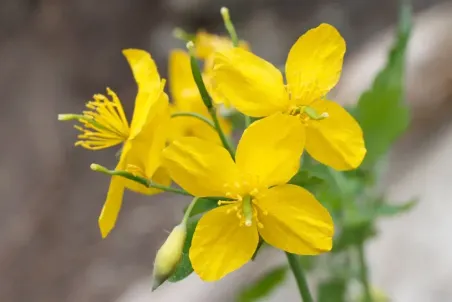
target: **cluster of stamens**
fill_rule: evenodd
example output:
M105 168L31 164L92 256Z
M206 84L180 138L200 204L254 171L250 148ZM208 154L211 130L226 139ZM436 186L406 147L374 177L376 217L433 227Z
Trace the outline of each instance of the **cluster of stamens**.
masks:
M307 123L311 120L321 120L326 118L330 115L326 112L319 114L312 108L308 106L293 106L291 107L290 107L287 113L290 115L298 117L302 123L306 124Z
M245 181L241 183L236 182L231 185L226 183L225 189L229 190L225 193L225 197L231 199L226 201L222 200L218 201L218 205L235 205L226 212L229 214L235 212L236 215L240 222L240 226L244 225L248 227L252 226L254 220L259 228L264 228L263 224L259 220L258 213L257 209L262 215L268 215L268 212L260 208L258 201L262 194L256 186L252 186L247 182ZM247 192L245 193L232 193L234 192Z
M83 115L78 118L78 119L82 126L77 125L73 126L82 133L78 137L79 141L76 142L76 144L88 149L95 150L101 149L116 145L126 140L129 133L129 126L121 104L116 94L111 90L107 88L107 92L111 99L108 99L105 95L97 94L93 96L93 100L88 102L86 106L89 110L83 111Z

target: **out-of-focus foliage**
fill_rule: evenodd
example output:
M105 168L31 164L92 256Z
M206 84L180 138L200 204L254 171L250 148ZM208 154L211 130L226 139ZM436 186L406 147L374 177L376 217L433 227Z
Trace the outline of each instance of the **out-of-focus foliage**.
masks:
M258 280L252 284L245 287L240 293L237 298L237 302L253 302L258 301L262 298L266 296L270 293L279 285L285 280L287 273L287 267L285 266L283 267L279 267L272 270L267 273Z
M363 130L368 151L364 162L360 168L371 168L389 149L394 140L402 134L407 128L410 120L409 113L404 101L404 87L405 79L404 75L406 54L406 50L411 29L411 22L410 7L402 4L401 9L397 36L393 47L390 52L386 66L377 76L371 88L361 96L355 110L355 115Z

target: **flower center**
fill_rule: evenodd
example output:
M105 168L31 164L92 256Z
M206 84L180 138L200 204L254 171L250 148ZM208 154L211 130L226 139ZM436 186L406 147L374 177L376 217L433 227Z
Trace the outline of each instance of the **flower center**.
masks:
M232 200L226 201L218 201L218 205L235 205L229 209L228 212L229 213L235 212L240 222L240 226L246 225L245 226L249 227L256 223L259 228L264 228L263 224L259 220L257 210L263 215L267 215L267 212L260 209L258 203L259 198L263 194L255 187L250 187L248 183L241 184L237 182L232 186L236 189L241 189L244 187L248 190L244 190L245 194L237 193L226 192L225 196ZM228 184L224 187L230 187Z
M329 115L326 111L320 114L313 108L309 106L293 106L291 107L290 107L287 113L294 116L298 117L303 123L306 123L311 120L318 120L316 121L322 120L329 117Z

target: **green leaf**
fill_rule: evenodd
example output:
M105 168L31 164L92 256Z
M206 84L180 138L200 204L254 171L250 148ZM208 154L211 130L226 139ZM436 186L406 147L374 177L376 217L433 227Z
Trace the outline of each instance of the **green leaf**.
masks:
M187 227L187 236L185 242L181 259L175 271L167 281L173 282L177 282L182 280L189 276L193 271L193 269L189 257L189 251L191 244L194 232L200 217L193 217L188 220Z
M244 288L238 296L237 299L238 302L252 302L257 301L262 298L266 296L285 280L287 273L287 266L276 268L269 272L254 283Z
M362 221L362 223L357 223L349 226L345 225L337 238L335 238L333 246L333 252L338 252L342 251L348 247L356 245L361 244L370 238L376 235L376 232L373 225L372 221Z
M404 75L406 52L408 42L412 25L411 20L411 7L407 4L402 6L399 21L397 38L389 54L388 60L385 67L379 73L375 79L371 88L362 94L354 111L355 115L363 130L367 149L367 154L361 167L365 169L372 168L376 163L389 149L395 140L407 129L410 120L410 116L408 108L404 101L405 94L404 89L404 83L405 79Z
M394 216L400 214L401 214L410 210L417 204L417 198L401 204L394 204L382 203L377 206L376 212L377 216Z
M195 216L197 215L213 209L217 207L218 205L218 201L213 199L201 198L199 198L195 204L195 205L191 211L189 217ZM184 213L185 213L188 207L187 205L184 209Z
M317 287L318 293L318 302L345 302L346 286L346 280L338 278L333 278L335 279L330 279L319 284L318 289Z
M304 188L312 192L316 191L319 187L321 185L324 183L324 179L323 179L309 172L311 171L303 170L299 170L292 178L292 179L287 183L296 185Z

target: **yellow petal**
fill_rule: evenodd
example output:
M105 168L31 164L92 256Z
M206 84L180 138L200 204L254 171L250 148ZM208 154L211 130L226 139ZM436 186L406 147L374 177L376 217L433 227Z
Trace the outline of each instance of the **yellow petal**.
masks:
M256 249L259 239L258 232L256 226L247 227L246 225L239 226L240 221L233 209L234 205L228 205L219 207L208 212L200 219L194 233L191 247L189 253L190 260L194 270L203 281L215 281L240 268L250 260Z
M185 51L179 50L174 50L170 53L169 60L169 87L174 104L178 107L180 111L190 111L190 103L194 101L202 102L198 89L192 75L189 55Z
M333 221L327 210L317 201L313 195L303 188L294 185L286 184L287 185L277 186L270 189L261 197L257 200L259 221L263 224L263 228L259 228L259 233L266 242L278 248L291 253L303 255L314 255L331 250L332 246L332 238L334 231Z
M171 123L169 131L169 140L172 141L185 136L194 136L220 145L222 144L217 132L214 128L197 118L190 116L179 116L171 118ZM200 100L200 104L193 102L189 112L197 113L205 117L209 120L212 120L204 104ZM232 126L231 122L218 114L217 115L218 119L224 133L229 136L232 131ZM172 106L173 113L179 112L178 107Z
M163 90L164 82L162 83L155 63L150 54L143 50L135 49L123 49L123 54L126 58L129 64L136 82L138 86L138 90L135 102L135 106L131 125L130 136L135 137L140 132L150 113L150 108L156 100L158 100Z
M362 130L357 122L347 111L335 102L324 100L314 102L311 106L320 114L324 112L328 113L329 117L319 121L311 120L308 125L306 135L306 149L311 156L318 161L335 169L340 171L354 169L360 165L366 153Z
M293 175L298 171L300 159L302 154L305 141L305 130L298 118L280 113L277 113L257 121L245 130L239 143L236 156L236 162L241 172L252 177L258 177L258 184L266 187L279 184L283 184L290 180Z
M146 120L144 120L141 130L135 137L128 140L124 145L122 153L125 157L124 164L126 170L135 171L144 177L151 178L161 163L161 153L164 148L167 139L169 123L170 123L168 102L168 98L166 94L162 93L157 101L153 102Z
M199 31L196 35L195 39L196 51L196 56L202 59L206 59L214 53L214 52L229 49L233 47L232 41L228 37L224 37L210 34L203 31ZM250 46L244 41L239 41L239 47L248 50Z
M214 53L214 65L212 73L211 85L211 89L215 90L217 95L224 97L239 111L247 115L257 117L267 116L273 113L287 110L289 105L288 96L285 89L281 72L270 63L249 52L239 48L233 48L225 51Z
M148 195L152 195L160 193L162 193L162 190L157 189L153 188L148 188L141 184L131 180L125 179L124 180L124 184L126 187L128 189L138 193ZM167 171L163 167L159 167L151 178L153 182L162 185L169 186L171 183L171 179ZM138 175L144 177L148 178L147 177L138 173L137 172Z
M99 227L101 232L102 238L105 238L115 226L118 215L121 208L123 195L124 191L124 183L122 178L118 176L113 176L108 190L107 197L98 220Z
M326 24L322 24L316 28L310 30L303 35L298 40L292 47L288 56L286 64L286 77L292 101L299 105L308 105L313 101L322 97L336 85L339 79L342 68L343 58L346 49L346 45L344 40L340 34L333 26Z
M225 196L226 190L225 184L233 184L239 177L237 168L228 152L222 146L193 137L185 137L175 141L164 149L162 159L164 167L169 171L171 178L183 188L193 195L198 197L207 196Z

